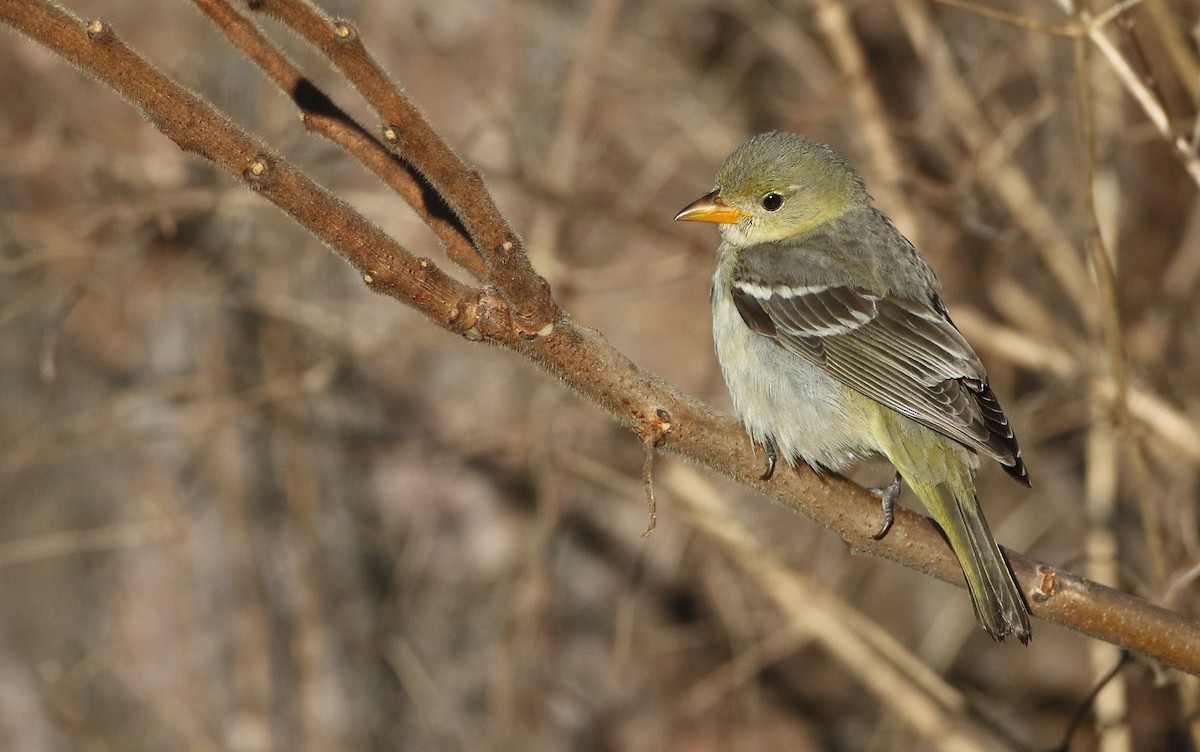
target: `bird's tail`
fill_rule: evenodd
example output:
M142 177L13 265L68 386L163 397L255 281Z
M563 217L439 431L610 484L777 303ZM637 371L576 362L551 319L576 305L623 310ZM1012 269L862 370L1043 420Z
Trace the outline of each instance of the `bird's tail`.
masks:
M998 641L1011 634L1024 644L1030 640L1031 632L1028 611L1019 588L992 535L976 498L972 483L958 483L952 480L932 483L906 477L908 483L945 533L963 570L979 622L992 638Z

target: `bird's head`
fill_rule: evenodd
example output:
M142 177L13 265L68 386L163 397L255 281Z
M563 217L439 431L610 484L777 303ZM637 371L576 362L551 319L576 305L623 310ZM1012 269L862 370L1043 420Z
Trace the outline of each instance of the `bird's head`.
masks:
M852 207L870 200L855 169L832 149L794 134L771 132L753 137L738 147L727 159L718 173L716 190L685 207L674 219L721 223L722 236L740 246L805 236L840 216Z

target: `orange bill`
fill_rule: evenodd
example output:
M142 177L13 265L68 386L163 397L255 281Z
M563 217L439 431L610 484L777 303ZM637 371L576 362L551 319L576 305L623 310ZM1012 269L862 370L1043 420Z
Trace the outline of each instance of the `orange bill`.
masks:
M725 203L718 191L713 191L688 205L675 216L675 221L699 221L717 223L735 223L744 216L751 216L748 212L730 206Z

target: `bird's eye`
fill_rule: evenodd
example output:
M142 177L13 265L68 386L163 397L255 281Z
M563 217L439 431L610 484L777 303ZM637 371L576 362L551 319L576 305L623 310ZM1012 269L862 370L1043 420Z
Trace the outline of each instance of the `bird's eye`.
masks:
M761 200L761 204L764 209L769 212L773 212L779 209L784 202L784 197L780 194L775 192L771 192L764 195Z

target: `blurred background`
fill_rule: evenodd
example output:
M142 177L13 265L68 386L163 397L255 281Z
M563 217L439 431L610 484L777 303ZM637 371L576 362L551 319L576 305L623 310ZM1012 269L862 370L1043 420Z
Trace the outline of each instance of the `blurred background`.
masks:
M967 592L887 563L851 555L833 532L668 456L656 463L659 525L647 538L640 440L513 355L457 338L364 287L357 274L268 203L165 139L118 96L9 29L0 45L0 748L8 750L921 750L953 747L950 728L976 723L1014 749L1198 750L1197 683L1134 659L1068 739L1070 723L1117 652L1039 620L1031 646L993 644L975 624ZM930 258L955 321L979 351L1021 440L1035 486L1025 491L992 465L980 471L980 498L1000 542L1193 616L1200 612L1197 470L1200 465L1200 214L1196 188L1197 4L1191 0L1144 0L1096 33L1109 45L1076 44L1070 11L1054 2L774 1L325 0L322 7L357 24L367 45L458 152L478 166L564 308L646 368L726 411L730 407L712 350L707 296L717 237L713 227L672 224L676 211L710 189L720 162L737 143L763 129L795 130L831 144L858 165L878 203ZM354 162L301 127L292 104L187 4L72 0L75 14L106 19L131 46L305 168L417 253L450 265L414 215ZM851 659L843 619L868 625L916 663L884 684ZM372 129L376 120L326 63L277 24L259 21L311 78ZM939 682L943 716L922 728L900 705ZM1088 260L1107 254L1117 275L1111 287ZM888 478L887 468L867 467L854 477L871 484ZM767 568L801 590L770 583Z

